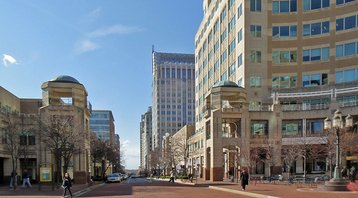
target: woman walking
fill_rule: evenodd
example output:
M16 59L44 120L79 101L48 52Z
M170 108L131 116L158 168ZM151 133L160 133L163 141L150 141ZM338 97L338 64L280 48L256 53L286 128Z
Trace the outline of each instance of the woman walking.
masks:
M71 197L72 197L72 193L70 189L71 185L72 187L71 179L68 173L66 171L64 178L63 177L63 182L62 187L64 188L63 193L63 197L66 197L66 193L68 189L70 196Z

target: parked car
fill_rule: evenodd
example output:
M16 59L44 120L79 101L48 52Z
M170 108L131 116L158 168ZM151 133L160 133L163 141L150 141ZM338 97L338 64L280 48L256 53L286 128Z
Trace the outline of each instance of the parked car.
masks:
M122 178L120 174L116 173L111 173L113 174L108 175L106 181L107 183L112 182L121 182Z
M330 180L330 176L326 175L318 175L320 176L315 176L314 181L315 182L325 181L329 181Z

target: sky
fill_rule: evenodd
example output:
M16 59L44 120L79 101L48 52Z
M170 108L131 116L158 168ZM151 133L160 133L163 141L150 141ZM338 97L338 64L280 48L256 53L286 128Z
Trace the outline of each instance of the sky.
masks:
M60 75L68 75L74 77L85 86L93 109L102 110L111 110L115 118L116 133L119 134L125 161L126 169L137 169L140 164L140 144L139 136L141 115L146 112L151 103L151 57L152 45L156 46L154 51L176 53L194 53L194 43L195 35L203 16L202 5L202 0L1 0L0 13L0 23L2 27L0 33L0 54L2 58L0 65L0 85L19 98L42 98L41 84Z

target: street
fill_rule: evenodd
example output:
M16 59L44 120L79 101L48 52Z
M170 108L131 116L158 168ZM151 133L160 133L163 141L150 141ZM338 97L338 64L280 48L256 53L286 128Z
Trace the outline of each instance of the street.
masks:
M95 189L95 190L77 196L80 197L105 197L112 196L114 197L119 196L124 198L129 197L135 197L176 198L181 198L202 197L209 198L213 197L237 198L238 196L237 194L209 189L207 185L198 185L194 186L189 184L174 183L170 183L167 181L161 181L151 180L144 178L128 178L127 180L121 183L109 183ZM244 198L247 196L243 196L239 195Z

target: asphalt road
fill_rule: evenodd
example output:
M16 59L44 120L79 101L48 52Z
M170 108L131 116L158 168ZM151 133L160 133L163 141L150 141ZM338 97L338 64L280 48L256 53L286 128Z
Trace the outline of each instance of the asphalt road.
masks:
M195 186L186 184L174 183L170 183L166 181L152 181L148 179L144 178L130 178L125 181L121 183L110 183L99 187L92 191L82 194L77 197L118 197L125 198L129 197L152 198L199 198L203 197L208 198L235 198L239 197L246 198L245 196L235 194L227 192L218 191L216 190L210 189L206 186Z

